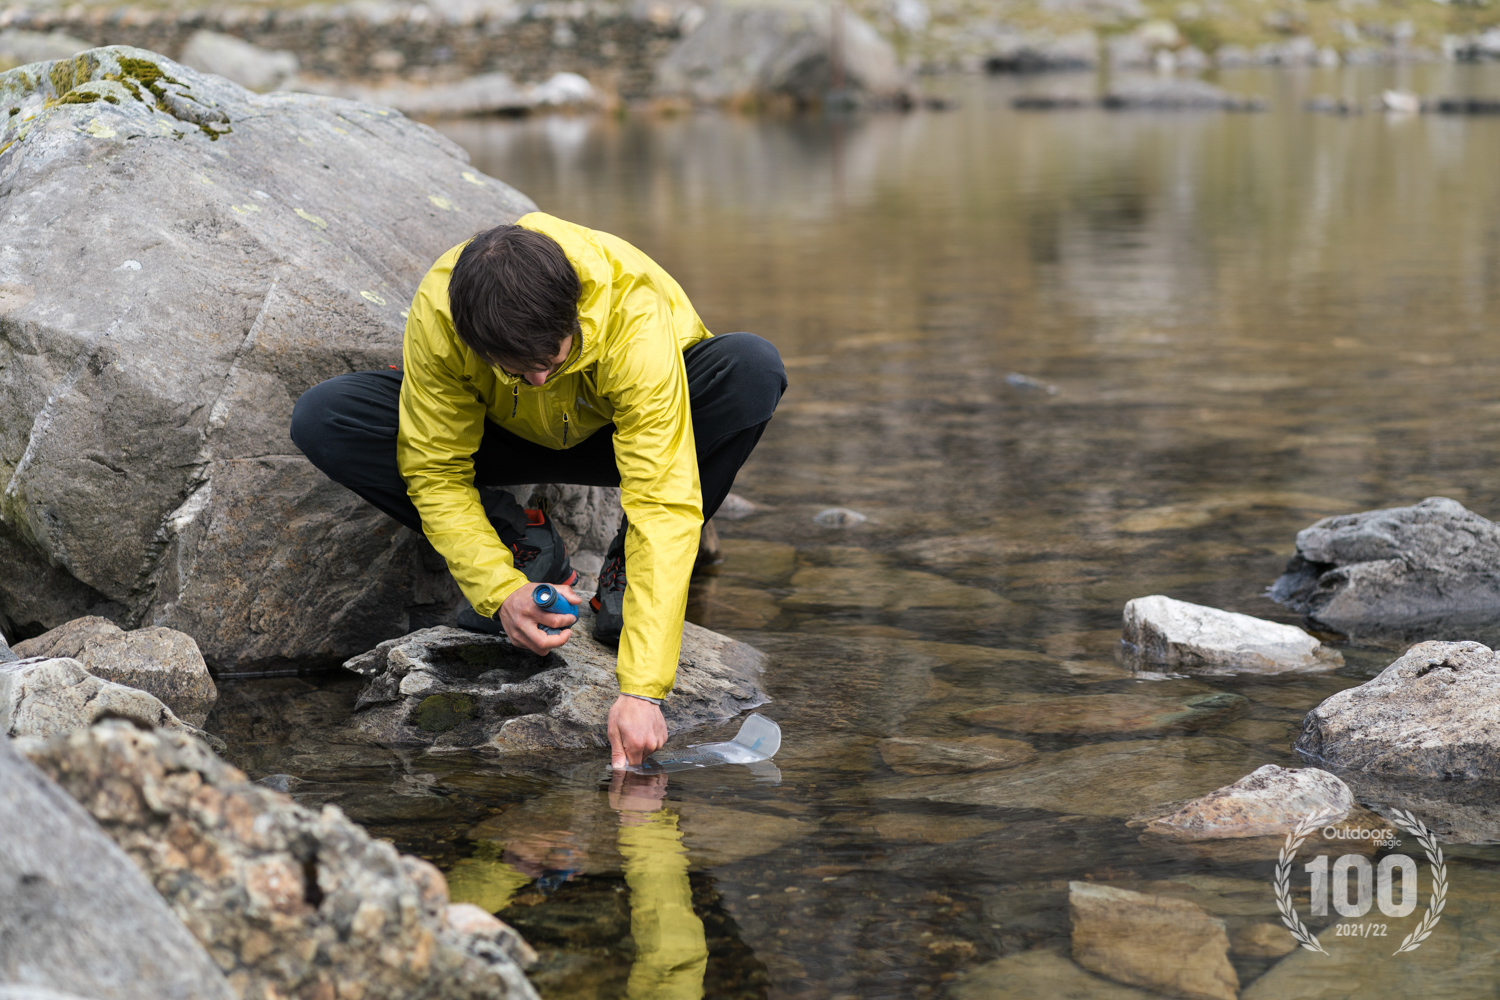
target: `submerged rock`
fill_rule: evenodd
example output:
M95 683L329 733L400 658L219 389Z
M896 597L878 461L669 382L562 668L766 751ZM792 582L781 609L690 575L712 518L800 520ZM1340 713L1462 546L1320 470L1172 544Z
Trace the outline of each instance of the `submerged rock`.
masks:
M356 981L367 1000L436 996L451 1000L537 997L517 960L530 950L503 923L478 927L466 910L458 913L460 929L449 920L447 883L435 867L370 837L332 805L314 813L279 793L255 784L187 735L142 731L124 722L108 722L51 740L32 753L34 762L87 810L145 874L191 932L211 952L240 997L280 996L306 998L333 996Z
M1140 666L1155 665L1190 673L1271 673L1333 670L1343 665L1342 655L1297 627L1155 595L1129 601L1124 607L1124 641L1128 657Z
M1473 625L1492 633L1500 610L1500 526L1470 511L1451 499L1434 497L1414 505L1325 518L1298 533L1296 553L1267 595L1330 629L1356 636L1396 631L1414 637L1468 629Z
M1201 794L1234 781L1252 767L1257 754L1238 742L1205 737L1159 740L1123 740L1083 746L1045 755L1015 768L947 778L929 777L909 779L880 790L882 797L996 807L1041 809L1059 813L1126 818L1154 805Z
M838 99L878 104L909 100L909 84L893 47L856 13L823 0L723 1L712 5L699 25L671 49L656 67L657 96L687 98L702 104L787 97L801 104L820 104Z
M1027 742L979 736L949 739L898 737L881 740L877 745L882 760L897 773L912 775L959 773L1008 767L1023 763L1035 756L1035 749Z
M1441 781L1500 779L1500 667L1500 655L1478 642L1424 642L1415 646L1368 682L1330 696L1307 715L1295 748L1303 756L1341 769Z
M31 658L0 664L0 736L45 738L89 726L104 718L122 718L147 728L190 729L163 702L143 691L100 679L86 672L78 661L68 658Z
M991 961L974 968L955 984L950 993L953 1000L1037 1000L1044 997L1060 1000L1151 1000L1159 994L1116 983L1087 971L1065 957L1051 950L1042 948L1022 952Z
M26 988L34 989L36 998L76 995L96 1000L230 1000L236 996L201 944L196 941L137 868L87 812L0 738L0 929L0 995L27 1000Z
M346 668L371 679L358 698L355 726L382 743L431 746L438 749L490 748L508 752L561 747L588 748L606 745L607 711L618 695L615 652L592 640L592 614L586 606L568 644L543 658L513 646L506 636L488 636L448 627L436 627L391 640L345 663ZM689 623L684 628L676 685L663 710L670 733L733 716L769 701L760 684L766 656L752 647Z
M1076 735L1125 733L1143 735L1179 730L1205 729L1229 721L1248 710L1249 702L1242 696L1226 692L1209 692L1178 697L1129 693L1055 696L1040 696L960 713L958 718L971 724L1010 731L1040 734Z
M31 635L86 614L103 614L126 626L149 622L192 634L210 666L231 670L288 663L334 663L452 613L459 596L442 561L422 539L317 472L287 438L293 403L306 388L333 375L399 363L406 305L432 260L479 229L514 220L535 206L508 186L473 169L458 145L389 109L306 94L260 95L137 48L109 47L0 74L0 207L8 248L0 270L0 480L6 484L0 521L0 615Z
M1315 769L1288 769L1266 764L1238 781L1185 804L1174 811L1150 822L1145 828L1148 833L1184 840L1198 840L1270 836L1283 837L1304 820L1316 816L1331 824L1347 817L1355 803L1349 788L1333 774Z
M163 627L149 627L126 632L107 619L91 616L78 619L17 645L16 653L23 657L65 657L77 660L90 675L143 691L163 701L175 714L192 725L201 726L217 697L217 690L195 641L187 634Z
M1171 995L1219 1000L1237 1000L1239 979L1228 958L1229 944L1225 923L1190 901L1080 881L1069 882L1069 901L1072 924L1072 956L1079 965L1114 980Z

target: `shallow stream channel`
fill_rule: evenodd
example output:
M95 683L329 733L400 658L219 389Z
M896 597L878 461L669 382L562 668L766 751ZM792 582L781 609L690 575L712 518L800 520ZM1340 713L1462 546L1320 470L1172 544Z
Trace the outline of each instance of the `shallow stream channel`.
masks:
M1448 496L1493 519L1500 508L1500 117L1305 113L1303 100L1322 94L1364 101L1393 85L1431 96L1500 96L1500 66L1226 72L1220 84L1271 103L1261 114L1011 110L1018 91L1092 85L1091 77L936 81L957 109L843 118L549 118L444 125L480 168L528 193L545 211L628 238L676 275L713 331L754 330L780 347L792 386L735 491L758 506L748 518L717 521L726 557L695 579L689 618L770 652L767 714L783 727L778 774L726 765L612 793L604 752L527 760L369 750L326 738L349 715L361 681L346 675L226 682L209 730L225 735L236 763L316 806L328 803L448 872L454 895L497 912L539 950L534 980L544 997L881 998L1154 997L1072 963L1068 882L1091 881L1189 899L1227 923L1241 997L1494 997L1500 989L1500 846L1446 844L1447 909L1420 949L1390 954L1427 907L1428 864L1414 838L1397 847L1421 863L1422 904L1384 939L1323 937L1329 954L1293 949L1272 888L1276 860L1173 853L1142 844L1128 818L1151 805L1206 793L1265 764L1299 766L1291 747L1305 714L1331 693L1373 677L1402 647L1340 645L1346 666L1326 675L1141 679L1118 658L1123 602L1154 593L1294 624L1299 619L1261 595L1292 555L1295 532L1323 516ZM1226 691L1245 700L1192 731L1091 720L1077 700L1124 691L1181 698ZM1018 755L1015 766L963 774L906 774L890 737L973 737ZM1018 700L1037 703L1025 733L968 725L959 713ZM1295 905L1317 931L1342 917L1311 918L1301 858L1292 883ZM825 527L813 518L831 506L863 514L861 523ZM729 739L738 720L673 741ZM1088 724L1049 727L1048 711Z

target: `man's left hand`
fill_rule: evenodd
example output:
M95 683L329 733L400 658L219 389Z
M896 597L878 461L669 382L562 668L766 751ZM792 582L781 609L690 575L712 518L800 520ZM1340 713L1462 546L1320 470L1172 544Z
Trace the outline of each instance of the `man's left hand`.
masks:
M622 768L628 765L640 765L645 758L664 745L668 737L668 731L660 707L651 702L621 694L610 708L608 720L608 732L611 748L611 768Z

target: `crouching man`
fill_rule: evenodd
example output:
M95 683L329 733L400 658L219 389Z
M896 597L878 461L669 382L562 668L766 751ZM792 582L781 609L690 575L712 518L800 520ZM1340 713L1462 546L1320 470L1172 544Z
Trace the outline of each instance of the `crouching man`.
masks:
M613 766L639 763L668 738L661 707L674 685L690 577L703 521L715 513L763 432L787 385L781 359L772 344L748 332L711 336L675 279L626 241L537 212L485 232L442 255L425 276L412 303L404 336L402 368L342 375L311 388L296 404L291 431L295 443L318 468L403 524L426 533L472 606L459 624L497 633L540 655L569 641L575 618L542 612L531 597L538 584L553 583L576 605L575 574L551 522L539 511L524 511L504 486L538 483L620 487L624 518L608 553L593 600L595 638L618 646L619 695L608 714Z

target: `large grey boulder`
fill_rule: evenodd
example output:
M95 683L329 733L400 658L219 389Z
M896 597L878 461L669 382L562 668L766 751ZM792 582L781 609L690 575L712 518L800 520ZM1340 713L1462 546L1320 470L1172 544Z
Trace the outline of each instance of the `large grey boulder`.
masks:
M212 960L137 868L86 811L0 738L0 937L0 996L16 998L74 995L97 1000L230 1000L236 996Z
M187 634L163 627L149 627L126 632L107 619L91 616L78 619L17 645L14 652L21 657L71 658L77 660L86 672L98 678L147 692L162 701L178 716L194 726L201 726L217 697L217 690L195 641Z
M842 62L842 92L835 100L857 99L876 104L906 99L910 86L893 48L871 26L846 7L819 0L716 0L698 26L667 53L657 67L656 93L661 96L684 97L704 104L786 97L802 104L822 104L839 85L835 61Z
M188 735L147 731L113 720L54 739L32 752L33 761L91 814L143 872L196 939L210 951L240 997L332 998L358 982L358 995L369 1000L440 996L446 1000L536 999L521 966L534 955L512 929L465 906L451 912L445 879L434 866L371 837L333 805L316 812L293 803L290 797L251 782Z
M535 206L517 191L472 169L456 144L389 109L307 94L260 95L141 50L113 46L0 74L0 330L0 613L22 634L35 634L87 613L100 614L127 628L158 624L193 635L209 665L226 668L341 661L381 639L444 620L459 599L445 566L426 543L314 469L287 437L293 402L309 386L337 374L398 363L407 302L433 259L474 232L518 217Z
M581 621L567 644L543 658L516 647L505 636L487 636L448 627L435 627L382 643L376 649L346 662L344 667L371 679L358 698L355 723L361 731L387 744L422 745L451 750L482 747L508 752L553 748L590 748L608 745L606 729L609 708L618 695L615 653L591 638L592 615L585 604ZM769 701L760 684L766 657L754 648L687 622L684 627L676 684L663 709L669 733L728 718Z
M1500 526L1470 511L1454 500L1434 496L1414 505L1325 518L1298 533L1295 554L1268 593L1271 598L1332 629L1354 636L1397 631L1415 637L1455 638L1476 627L1492 633L1500 623Z
M1500 780L1500 655L1478 642L1430 642L1418 643L1369 682L1333 694L1307 715L1295 747L1302 756L1342 769L1393 776L1442 780Z
M0 736L45 738L88 726L104 718L122 718L147 728L162 727L176 730L189 729L163 702L146 692L98 678L86 672L78 661L67 658L29 658L0 664Z
M1131 600L1125 606L1123 639L1128 658L1141 667L1164 667L1171 670L1202 674L1312 672L1335 669L1343 665L1342 655L1297 627L1155 595Z

